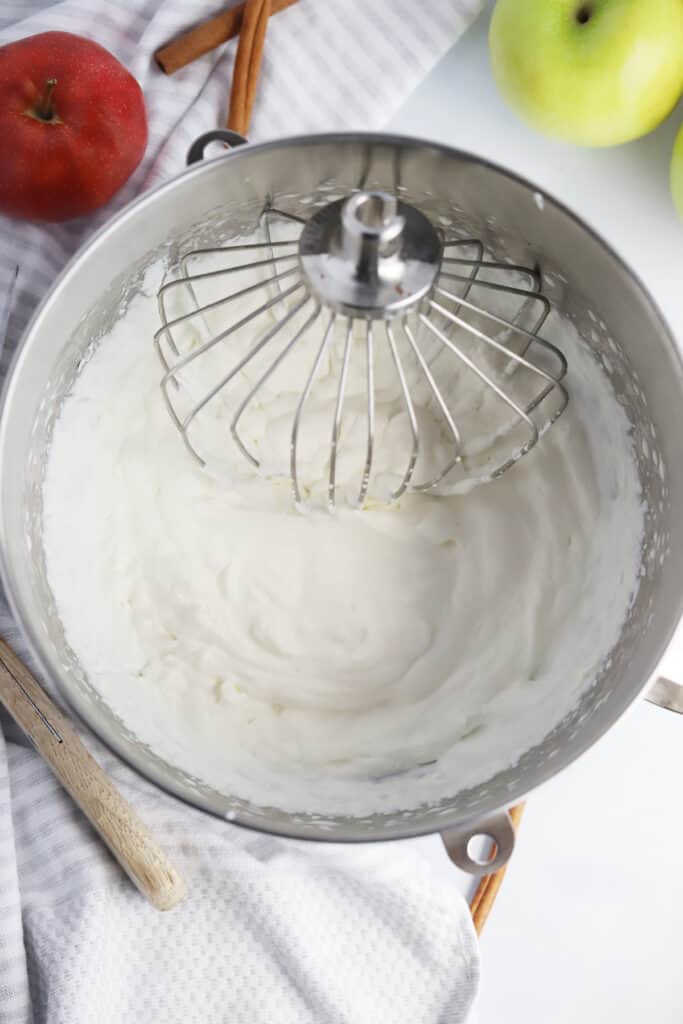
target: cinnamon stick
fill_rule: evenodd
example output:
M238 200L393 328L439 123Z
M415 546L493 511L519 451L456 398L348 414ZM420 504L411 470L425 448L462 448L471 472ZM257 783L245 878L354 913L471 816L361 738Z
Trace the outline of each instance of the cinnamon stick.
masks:
M202 23L158 50L154 56L159 67L167 74L172 74L229 40L240 34L247 3L241 3ZM271 0L271 14L278 13L293 4L297 0Z
M504 865L496 871L483 877L480 881L470 903L470 909L477 934L481 934L484 925L492 908L506 872L507 865ZM522 803L510 809L510 818L516 830L519 825L525 805Z
M267 25L271 10L271 0L246 0L234 66L228 116L226 127L242 135L247 135L262 59Z

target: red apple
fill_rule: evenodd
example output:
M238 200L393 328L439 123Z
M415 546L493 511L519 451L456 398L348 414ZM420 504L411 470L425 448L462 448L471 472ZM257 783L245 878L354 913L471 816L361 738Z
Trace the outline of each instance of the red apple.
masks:
M62 221L91 212L108 202L138 166L147 144L147 122L143 96L139 84L114 56L93 41L65 32L46 32L0 47L0 137L3 146L0 161L0 212L13 217L47 221Z

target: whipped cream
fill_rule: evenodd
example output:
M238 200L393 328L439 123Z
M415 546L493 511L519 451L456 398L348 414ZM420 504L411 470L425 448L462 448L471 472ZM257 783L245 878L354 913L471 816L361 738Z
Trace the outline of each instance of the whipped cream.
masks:
M361 512L342 503L334 517L315 504L305 515L293 506L288 482L256 476L230 441L222 398L207 407L207 422L197 424L197 446L207 443L208 472L189 456L160 398L160 365L151 340L158 323L155 298L140 294L83 367L55 425L44 487L44 543L49 581L68 640L93 686L129 728L164 759L224 793L291 811L360 815L412 808L453 794L514 763L569 713L616 643L636 586L644 520L626 416L585 344L571 325L553 313L542 333L564 350L569 362L567 411L527 457L496 481L444 497L409 493L392 506L372 501ZM286 381L265 389L243 432L266 466L288 448L292 412L326 325L322 315L297 351ZM325 492L339 343L321 369L300 454L312 495ZM406 451L395 386L376 403L380 468L392 483ZM475 377L461 372L451 386L469 437L479 438L490 400ZM362 389L351 386L345 437L364 439ZM217 366L189 371L183 384L195 399ZM342 491L357 488L362 459L341 466ZM443 441L426 422L431 451Z

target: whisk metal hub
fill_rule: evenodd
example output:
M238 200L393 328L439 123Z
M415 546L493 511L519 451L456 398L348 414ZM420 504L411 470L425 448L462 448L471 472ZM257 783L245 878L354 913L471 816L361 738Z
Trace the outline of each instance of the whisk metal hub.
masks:
M388 319L414 308L434 285L441 265L442 243L438 233L427 217L414 207L383 191L360 191L347 198L335 201L317 211L304 226L299 243L301 267L313 293L326 306L341 314L376 319Z

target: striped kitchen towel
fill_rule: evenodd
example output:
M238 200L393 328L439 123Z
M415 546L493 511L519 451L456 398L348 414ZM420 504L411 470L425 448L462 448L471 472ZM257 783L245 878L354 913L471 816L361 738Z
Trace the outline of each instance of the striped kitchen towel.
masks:
M468 909L455 887L431 878L426 861L408 847L324 851L240 831L185 807L155 790L88 736L86 742L150 825L190 880L191 895L185 904L163 917L148 907L123 877L33 750L4 716L0 736L0 1023L98 1024L223 1022L332 1024L464 1021L476 987L477 950ZM75 250L103 222L140 191L181 170L192 139L224 122L236 43L229 43L168 79L156 67L151 55L160 45L221 8L221 0L68 0L50 5L43 0L1 0L0 45L52 28L90 36L112 51L141 82L149 112L149 145L143 162L113 202L93 216L54 226L0 220L0 314L11 289L7 326L0 338L0 383L22 330L38 301ZM256 140L297 133L381 127L471 21L483 0L301 0L270 23L261 81L250 134ZM27 656L0 593L0 633Z

